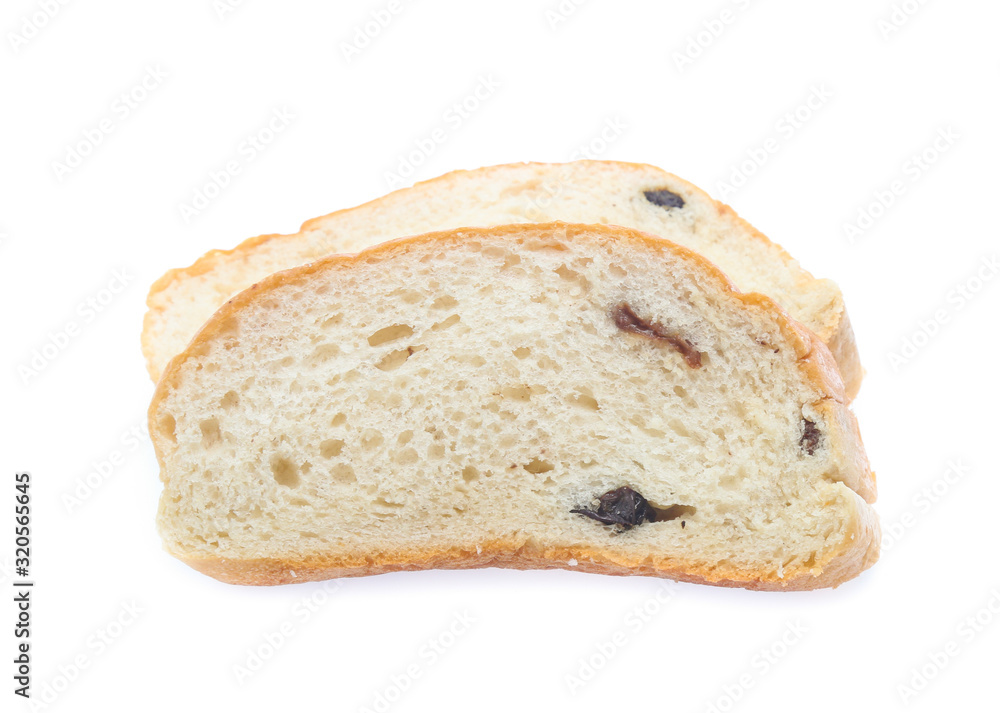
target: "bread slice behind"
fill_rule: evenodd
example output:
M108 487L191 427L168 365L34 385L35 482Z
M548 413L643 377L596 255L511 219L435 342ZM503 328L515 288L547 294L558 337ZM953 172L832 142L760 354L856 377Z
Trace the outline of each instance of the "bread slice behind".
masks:
M464 227L551 221L620 225L648 232L700 252L724 271L742 291L767 294L825 342L835 357L850 399L858 392L863 372L841 292L833 282L814 278L791 257L732 211L689 183L652 166L604 161L581 161L565 164L513 164L456 172L396 192L367 204L308 221L296 235L266 235L246 241L231 251L212 251L188 268L168 272L151 288L143 333L143 346L151 376L157 380L168 360L180 353L212 313L230 298L270 274L337 253L353 253L386 240L414 234Z

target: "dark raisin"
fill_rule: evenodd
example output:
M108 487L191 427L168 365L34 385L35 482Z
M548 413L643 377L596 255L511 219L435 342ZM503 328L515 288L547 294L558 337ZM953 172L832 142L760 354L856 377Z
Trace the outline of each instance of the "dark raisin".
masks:
M606 525L615 525L627 530L646 521L656 522L656 513L644 497L627 486L623 486L599 496L599 505L596 511L584 508L573 509L569 512L594 519Z
M611 316L615 324L620 330L644 336L652 339L665 341L682 355L689 367L698 369L702 366L702 359L701 354L690 341L671 333L660 323L646 321L637 316L628 303L622 302L611 311Z
M814 455L815 451L818 446L821 439L821 432L813 421L807 419L803 419L803 433L800 439L800 447L809 455Z
M666 189L660 189L656 190L650 190L643 192L646 199L655 205L668 209L677 208L681 208L685 205L685 201L681 196Z

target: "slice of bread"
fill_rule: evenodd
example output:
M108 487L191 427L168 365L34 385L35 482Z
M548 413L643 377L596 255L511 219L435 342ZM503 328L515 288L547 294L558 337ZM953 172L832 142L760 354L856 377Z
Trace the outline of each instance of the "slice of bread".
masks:
M273 584L422 568L565 568L614 574L641 574L757 589L805 589L838 585L876 560L879 538L873 478L834 363L826 347L765 296L738 293L716 267L692 251L626 228L555 223L458 230L389 242L353 256L336 256L271 276L227 303L163 373L150 408L150 428L164 484L157 523L169 553L227 583Z
M840 290L832 281L815 279L783 250L737 216L728 206L717 202L692 185L653 166L613 162L581 161L567 164L514 164L453 173L391 194L373 202L307 222L297 235L266 235L246 241L234 250L210 252L187 269L170 271L151 287L143 335L143 347L151 376L156 380L169 359L180 353L204 322L229 298L272 273L338 253L353 253L388 239L461 227L557 221L621 225L648 232L698 251L725 271L741 291L767 294L824 341L834 355L851 399L858 392L863 372Z

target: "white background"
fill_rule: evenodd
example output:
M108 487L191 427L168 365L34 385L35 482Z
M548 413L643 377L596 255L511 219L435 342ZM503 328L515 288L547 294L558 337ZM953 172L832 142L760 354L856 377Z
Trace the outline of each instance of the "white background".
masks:
M34 692L54 710L360 710L388 692L393 712L463 709L729 711L991 709L1000 654L1000 558L998 554L997 358L1000 282L982 261L1000 253L994 214L998 194L1000 7L988 1L902 2L893 26L891 1L686 3L590 0L557 17L558 2L408 1L350 62L343 48L386 2L246 2L221 15L213 0L149 3L103 0L67 3L45 18L42 1L6 0L0 13L0 253L3 326L3 519L12 518L13 472L25 468L34 476ZM152 392L138 347L146 290L162 272L262 232L293 232L306 219L381 196L419 141L440 126L448 136L405 179L407 183L455 169L522 160L565 161L582 155L653 163L692 181L724 200L818 275L838 280L846 296L868 376L855 407L878 479L886 547L877 566L834 592L767 594L564 572L425 572L265 589L230 587L196 573L162 553L153 523L160 483L150 444L133 438ZM201 213L186 221L179 211L233 158L241 171ZM13 606L3 594L2 710L28 708L11 694ZM282 108L295 117L252 161L239 146ZM23 367L72 320L81 330L36 376L24 376ZM55 166L106 118L113 130L68 174ZM445 116L484 79L500 85L459 123ZM136 90L150 67L166 74L126 116L118 96ZM128 285L95 315L86 306L113 278L122 270ZM13 522L6 520L0 559L9 593ZM861 211L879 215L853 242L845 229ZM397 697L393 681L414 665L421 676ZM933 677L915 695L904 690L921 666ZM444 633L463 612L476 620L453 639ZM95 483L74 506L66 500L88 476ZM898 191L889 208L872 207L896 180ZM448 646L434 661L424 648L432 640ZM978 614L985 623L977 632L962 621ZM929 663L952 640L956 654ZM262 651L267 660L258 668L247 651ZM259 669L241 682L235 666Z

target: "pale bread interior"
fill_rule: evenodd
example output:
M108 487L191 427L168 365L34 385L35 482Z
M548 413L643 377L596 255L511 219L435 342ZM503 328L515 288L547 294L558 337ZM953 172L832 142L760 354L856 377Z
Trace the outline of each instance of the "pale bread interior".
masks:
M838 381L810 371L816 347L766 300L752 301L732 292L721 275L698 257L628 231L586 226L542 225L455 233L403 241L351 258L336 258L270 278L223 310L161 381L149 418L165 481L158 524L168 550L187 559L224 561L236 569L227 579L240 582L239 562L336 562L421 559L440 551L563 552L553 566L571 567L589 559L740 583L794 582L796 589L836 584L870 565L878 548L871 509L857 493L871 478L848 410L832 419L828 406L844 399ZM595 497L622 486L632 487L661 512L662 519L622 531L569 511L596 507ZM701 355L702 367L693 368L670 342L620 330L611 314L624 303L645 321L691 343ZM864 463L860 473L846 473L846 463ZM806 421L814 424L813 439L805 438Z

